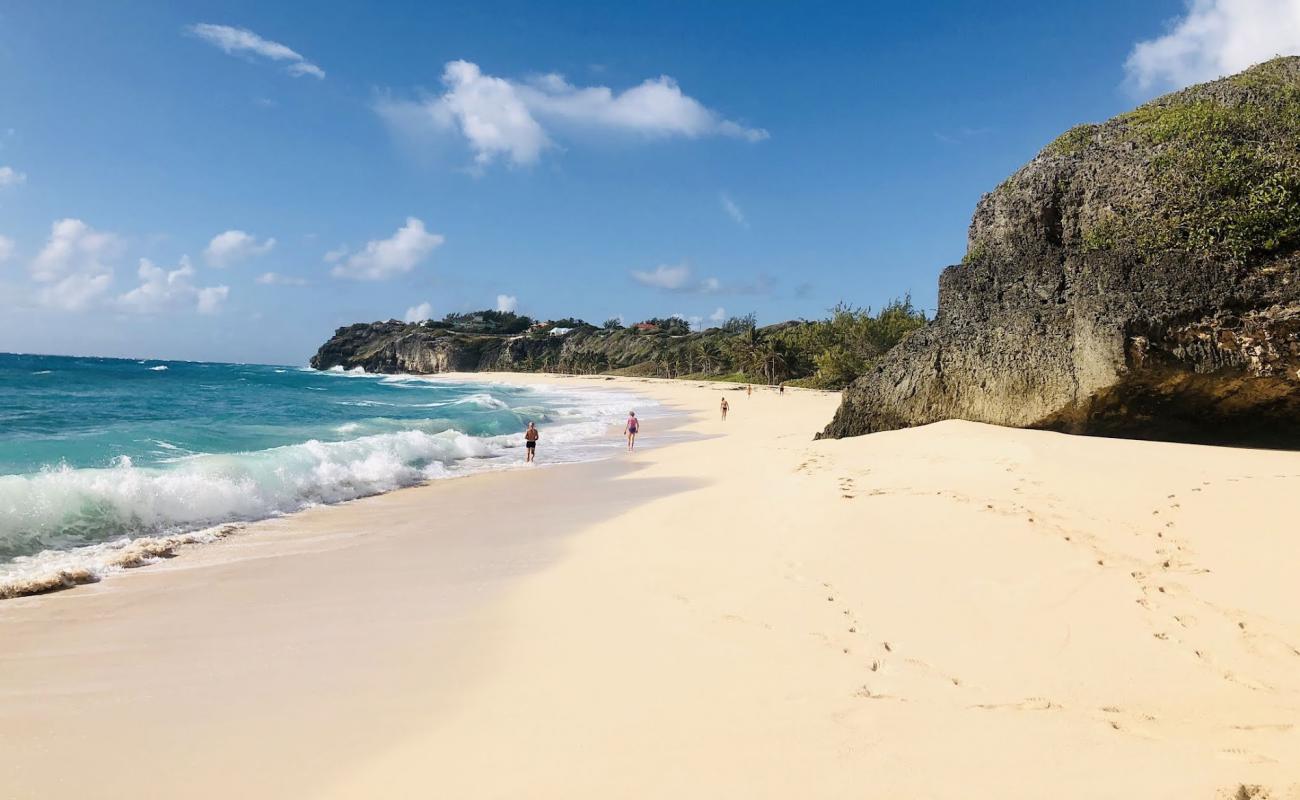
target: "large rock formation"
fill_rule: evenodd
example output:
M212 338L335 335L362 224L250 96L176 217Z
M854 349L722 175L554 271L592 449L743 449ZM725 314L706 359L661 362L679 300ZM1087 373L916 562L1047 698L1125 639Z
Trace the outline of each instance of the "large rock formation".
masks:
M1300 445L1300 59L1284 57L1234 76L1169 95L1102 124L1079 126L1063 135L977 205L963 263L947 269L940 278L938 316L929 326L911 335L847 390L841 407L822 436L849 436L958 418L1006 425L1133 437L1285 445Z

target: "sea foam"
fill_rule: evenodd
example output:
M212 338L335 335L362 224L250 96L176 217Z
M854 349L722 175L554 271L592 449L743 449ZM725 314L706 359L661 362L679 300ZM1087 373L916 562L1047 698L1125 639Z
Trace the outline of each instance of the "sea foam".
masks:
M406 422L374 418L337 425L332 431L352 437L341 441L312 440L255 451L223 454L191 454L160 438L148 443L169 455L156 465L142 466L123 456L106 468L47 467L38 472L0 476L0 598L42 592L96 580L105 573L165 558L181 546L213 540L227 525L274 517L314 505L341 502L442 478L521 466L521 459L509 455L523 444L519 433L471 436L457 430L383 429ZM618 439L605 436L631 404L632 396L603 392L558 392L537 387L514 399L528 402L514 406L484 390L439 403L480 414L507 413L544 422L543 446L547 463L595 459L620 447ZM416 379L398 375L384 380Z

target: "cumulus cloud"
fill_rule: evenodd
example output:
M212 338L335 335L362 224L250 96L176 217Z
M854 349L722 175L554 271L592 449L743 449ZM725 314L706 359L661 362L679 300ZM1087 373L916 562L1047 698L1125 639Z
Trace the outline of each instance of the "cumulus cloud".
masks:
M407 309L404 318L407 323L419 322L430 319L432 314L432 304L426 301Z
M711 322L720 324L726 320L727 316L725 308L719 306L708 318Z
M0 235L0 264L8 261L13 255L15 248L14 240L6 236Z
M652 270L632 270L629 275L637 283L648 287L676 293L711 294L724 292L735 293L756 293L754 286L725 286L717 277L694 278L690 267L686 264L668 265L661 264Z
M119 308L126 311L147 314L178 310L191 307L202 314L212 314L217 312L228 296L229 290L228 286L198 287L193 283L196 273L188 257L182 257L179 266L173 270L165 270L147 259L140 259L138 273L140 283L137 287L119 296L116 303Z
M309 285L308 281L299 277L284 275L280 273L272 272L265 272L255 278L255 282L260 285L275 285L300 287Z
M744 213L727 192L720 193L720 201L723 209L728 216L735 222L742 227L749 228L749 224Z
M1155 89L1177 88L1231 74L1278 55L1300 54L1300 0L1190 0L1185 15L1175 20L1164 35L1140 42L1133 48L1125 64L1128 84L1141 93Z
M121 240L114 234L95 230L81 220L68 218L53 222L49 239L28 268L33 281L42 285L36 297L45 306L72 311L85 309L109 289L113 278L113 271L109 263L121 250Z
M387 239L369 241L362 250L348 255L346 249L336 250L326 254L326 260L337 264L330 273L336 277L363 280L383 280L408 272L446 240L439 234L429 233L421 220L410 216L403 227Z
M0 188L19 185L25 182L27 177L25 173L19 172L9 166L0 166Z
M212 267L224 268L268 252L276 245L275 238L269 238L259 243L254 236L240 230L228 230L213 237L204 252L205 261Z
M766 130L748 127L724 117L684 93L672 77L660 76L620 92L601 86L577 87L555 73L520 81L487 75L473 62L459 60L446 63L442 77L444 94L415 101L384 98L375 103L375 110L394 130L417 139L430 133L459 133L472 149L476 164L482 167L501 157L516 165L536 164L542 152L554 142L548 129L578 133L625 133L651 138L725 136L756 142L768 138Z
M260 57L279 62L288 62L284 68L292 77L309 76L323 80L326 72L286 45L265 39L248 29L216 24L200 23L186 27L188 32L222 50L228 54Z
M683 264L679 265L661 265L649 271L633 270L631 274L633 280L645 286L667 290L678 290L684 288L692 275L689 267Z
M222 285L213 287L206 287L198 290L196 309L200 314L216 314L229 295L229 287Z
M504 294L498 294L496 300L496 306L498 311L503 312L516 312L518 305L518 301L516 296Z

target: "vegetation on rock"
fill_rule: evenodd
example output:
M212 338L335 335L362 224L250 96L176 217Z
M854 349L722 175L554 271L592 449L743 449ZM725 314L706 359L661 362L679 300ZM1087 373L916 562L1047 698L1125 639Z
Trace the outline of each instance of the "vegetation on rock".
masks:
M937 319L888 353L851 385L825 436L846 436L955 418L1084 433L1270 445L1300 444L1300 57L1269 61L1239 74L1167 95L1105 122L1071 128L979 202L971 222L966 257L940 275Z

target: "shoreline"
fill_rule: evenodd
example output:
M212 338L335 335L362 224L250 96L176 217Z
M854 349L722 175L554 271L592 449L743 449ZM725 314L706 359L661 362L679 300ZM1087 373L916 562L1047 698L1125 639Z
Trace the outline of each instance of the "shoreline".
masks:
M1280 798L1300 790L1300 619L1289 568L1300 556L1287 489L1300 483L1300 454L1080 437L954 422L854 439L811 441L836 405L833 394L756 391L647 379L617 379L684 409L681 440L620 459L447 481L305 512L258 537L236 536L173 562L84 588L0 605L0 723L26 734L0 753L0 794L17 797L662 797L847 798L886 793L906 797L1230 797L1240 784L1262 784ZM591 385L600 379L502 375L497 379ZM727 423L716 416L721 391L733 407Z
M335 506L359 499L392 493L442 480L524 468L522 460L510 458L514 450L508 446L503 450L484 455L469 456L450 462L451 473L418 481L340 500L323 500L253 518L208 519L195 528L180 524L168 530L149 532L141 531L115 539L96 542L65 550L55 549L31 554L12 563L19 569L9 574L0 571L0 602L58 592L111 579L127 571L150 567L169 559L188 556L200 546L209 545L233 535L257 532L257 526L275 520L283 520L313 508ZM602 447L598 443L610 433L606 430L603 435L576 439L566 438L562 447L569 451L561 462L539 462L538 467L601 460L610 456L586 451ZM475 373L436 376L367 374L363 377L380 380L414 380L460 384L488 384L505 385L509 382L476 379ZM253 452L219 453L198 453L196 457L211 458L260 455L313 444L305 441ZM586 392L592 398L617 391L614 387L594 385L568 388ZM325 440L328 447L383 437L371 434L351 440ZM472 440L491 441L510 437L462 435ZM71 472L94 473L108 469L89 467ZM546 426L551 430L563 431L574 423ZM628 395L632 401L646 398ZM31 478L30 474L11 477ZM113 480L127 480L124 475Z

